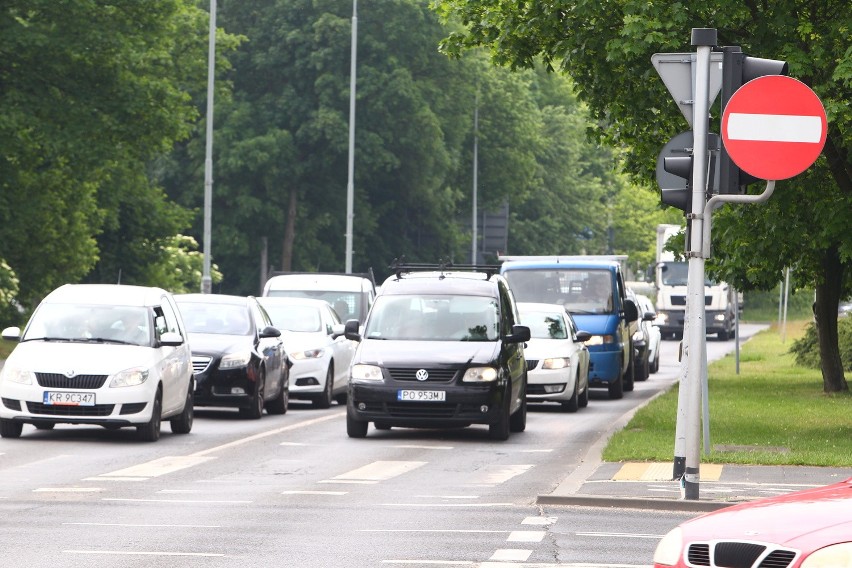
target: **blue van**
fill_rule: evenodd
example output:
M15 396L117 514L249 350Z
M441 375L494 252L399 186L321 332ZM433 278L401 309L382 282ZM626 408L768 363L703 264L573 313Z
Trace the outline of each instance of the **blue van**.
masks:
M579 329L592 333L592 339L586 342L590 353L589 386L593 388L607 388L610 399L620 399L625 391L632 391L634 384L634 350L629 324L638 320L638 307L627 297L620 262L612 257L564 257L502 257L501 271L518 302L539 302L563 305L574 318Z

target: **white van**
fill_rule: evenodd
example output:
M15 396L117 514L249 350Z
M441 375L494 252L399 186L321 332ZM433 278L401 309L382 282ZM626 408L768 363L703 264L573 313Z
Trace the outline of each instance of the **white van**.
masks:
M332 273L308 273L290 272L274 273L265 284L262 295L270 297L300 297L325 300L331 305L343 322L354 319L363 324L376 296L374 277L371 271L367 273L352 274Z

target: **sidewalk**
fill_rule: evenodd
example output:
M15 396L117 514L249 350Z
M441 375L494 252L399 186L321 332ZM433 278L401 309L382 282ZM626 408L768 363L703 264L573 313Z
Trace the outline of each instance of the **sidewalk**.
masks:
M595 464L583 465L570 475L548 495L539 495L537 504L666 510L671 511L704 512L711 511L735 504L837 482L852 477L852 468L700 464L699 500L686 500L681 498L680 482L671 480L673 463L623 463L599 462Z

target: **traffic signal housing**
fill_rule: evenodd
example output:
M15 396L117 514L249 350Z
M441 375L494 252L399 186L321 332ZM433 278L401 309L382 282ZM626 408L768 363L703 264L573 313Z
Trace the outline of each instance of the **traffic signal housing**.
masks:
M788 64L784 61L751 57L743 53L739 46L723 46L721 101L721 114L723 114L728 102L733 95L742 85L756 78L768 75L788 75ZM760 180L743 171L732 161L722 142L719 154L719 179L717 185L719 194L741 194L745 192L745 186Z
M678 177L685 179L685 187L671 188L661 187L661 203L674 207L687 213L691 211L692 197L692 183L693 155L687 156L669 156L663 158L663 169L668 173Z

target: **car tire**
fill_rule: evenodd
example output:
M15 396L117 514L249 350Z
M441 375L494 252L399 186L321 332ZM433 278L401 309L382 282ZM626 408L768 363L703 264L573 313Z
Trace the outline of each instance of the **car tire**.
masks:
M21 435L23 427L23 423L18 422L8 419L0 419L0 437L5 438L19 438Z
M638 381L644 381L648 379L650 375L650 363L648 358L646 357L639 365L637 372L636 379Z
M281 415L287 413L289 402L289 388L282 378L279 394L272 400L266 403L265 408L270 415Z
M333 399L332 395L334 378L334 368L333 363L330 363L327 371L325 384L323 392L319 398L313 400L312 403L315 408L326 409L330 407Z
M585 389L580 394L578 398L578 404L580 408L587 408L589 401L589 388L587 382Z
M192 428L194 419L194 410L193 387L192 381L190 382L184 407L179 415L170 420L170 427L173 434L189 434Z
M727 341L729 340L731 335L727 330L723 330L718 332L717 335L719 341Z
M256 391L250 407L246 408L241 408L239 412L242 417L254 420L261 419L265 402L264 398L265 394L265 367L260 367L258 374Z
M575 379L574 384L573 392L571 398L567 401L561 403L563 411L571 413L577 412L579 408L579 380Z
M155 442L160 438L162 417L162 391L158 389L152 405L152 412L150 420L145 424L136 427L137 431L137 436L140 441L149 442Z
M652 361L650 365L649 370L651 374L656 374L659 370L659 346L655 355L654 360Z
M634 390L635 364L635 358L631 354L628 367L623 376L623 392L630 392Z
M370 423L358 420L354 417L349 409L347 409L347 421L346 419L347 433L348 437L353 438L365 438L367 434L369 424Z
M616 380L610 383L608 387L608 395L611 400L622 399L624 390L623 387L623 376L619 376Z
M503 408L496 422L489 425L489 438L496 441L504 441L509 438L510 428L510 392L504 394L504 399Z
M522 389L521 398L521 404L514 414L511 415L509 421L509 428L511 432L516 433L522 432L526 429L527 409L526 390L525 385Z

